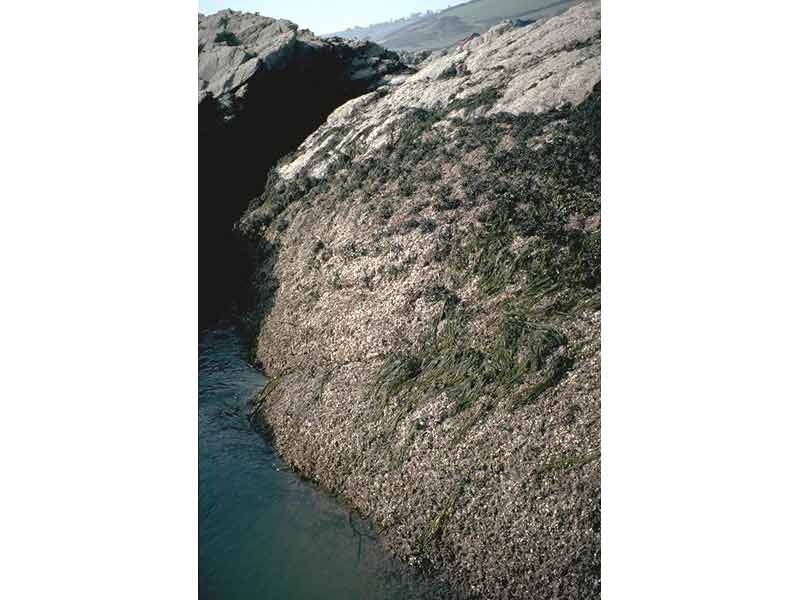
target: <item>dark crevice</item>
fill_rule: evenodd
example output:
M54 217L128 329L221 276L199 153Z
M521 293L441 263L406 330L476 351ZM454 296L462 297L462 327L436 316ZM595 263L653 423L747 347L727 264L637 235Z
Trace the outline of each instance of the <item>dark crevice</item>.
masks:
M209 95L199 106L199 302L200 327L205 327L220 320L234 318L248 303L248 281L254 263L245 242L234 233L233 227L251 200L263 191L267 174L280 158L296 149L306 137L319 127L333 110L348 100L367 92L375 86L376 78L354 80L350 75L357 50L347 46L328 46L317 48L298 42L286 68L262 72L249 80L244 97L234 99L230 106L224 106Z

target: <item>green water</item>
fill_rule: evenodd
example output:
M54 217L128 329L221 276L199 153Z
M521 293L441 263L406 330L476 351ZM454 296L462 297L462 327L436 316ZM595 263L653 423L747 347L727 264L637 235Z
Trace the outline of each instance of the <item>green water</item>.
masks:
M291 472L251 425L247 417L247 404L265 383L264 377L246 363L242 356L239 340L233 329L216 329L201 333L199 356L199 581L200 599L229 600L247 599L282 600L372 600L446 597L445 592L414 576L382 551L367 523Z

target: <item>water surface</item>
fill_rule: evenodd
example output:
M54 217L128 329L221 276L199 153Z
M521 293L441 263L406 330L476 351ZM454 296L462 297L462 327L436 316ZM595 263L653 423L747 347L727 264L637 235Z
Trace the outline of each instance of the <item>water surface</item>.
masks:
M247 405L265 383L264 377L244 361L239 339L233 329L213 329L201 333L199 355L199 582L200 599L229 600L362 600L429 598L436 596L430 583L421 582L383 552L368 524L289 470L247 419Z

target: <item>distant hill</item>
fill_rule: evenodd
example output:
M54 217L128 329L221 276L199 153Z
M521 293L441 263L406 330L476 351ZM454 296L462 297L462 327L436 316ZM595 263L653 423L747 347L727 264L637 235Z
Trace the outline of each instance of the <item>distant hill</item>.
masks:
M365 27L356 27L330 34L347 38L367 39L378 43L385 47L396 50L430 50L444 48L456 43L474 33L482 33L501 21L507 19L536 20L558 14L578 3L579 0L473 0L435 13L419 14L395 21L381 23Z
M432 13L429 14L419 13L407 17L365 26L357 26L325 35L322 37L339 37L353 39L361 39L373 41L387 37L393 33L413 23L429 17Z

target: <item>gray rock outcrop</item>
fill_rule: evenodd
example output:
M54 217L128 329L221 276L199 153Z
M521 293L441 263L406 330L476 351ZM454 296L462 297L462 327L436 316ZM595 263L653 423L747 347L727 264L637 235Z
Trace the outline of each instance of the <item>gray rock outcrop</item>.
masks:
M356 98L337 109L321 127L305 141L291 159L284 161L280 169L281 176L290 178L304 169L317 178L325 175L327 165L355 142L364 147L363 157L367 157L389 142L397 122L412 109L436 110L445 109L450 117L482 117L500 114L541 113L566 104L579 105L600 80L600 39L599 8L583 6L569 11L569 17L556 18L523 27L515 27L511 20L500 23L486 32L422 62L417 73L397 77L388 83L402 84L389 95L384 90ZM330 131L340 129L345 122L349 127L339 136L331 136Z
M600 526L600 3L586 2L550 19L526 25L507 22L421 62L418 72L390 77L377 89L343 104L292 153L281 160L237 226L260 256L253 280L260 302L250 315L256 360L272 379L253 410L273 430L275 446L291 465L373 518L388 546L405 560L446 578L464 598L578 599L599 597Z
M311 63L319 56L336 56L341 63L343 79L375 84L381 77L404 68L397 55L371 42L346 40L339 38L323 39L289 21L229 10L224 10L209 16L200 15L198 19L198 101L202 102L209 95L225 106L231 106L234 98L246 95L249 84L254 77L265 72L285 69L295 62Z

